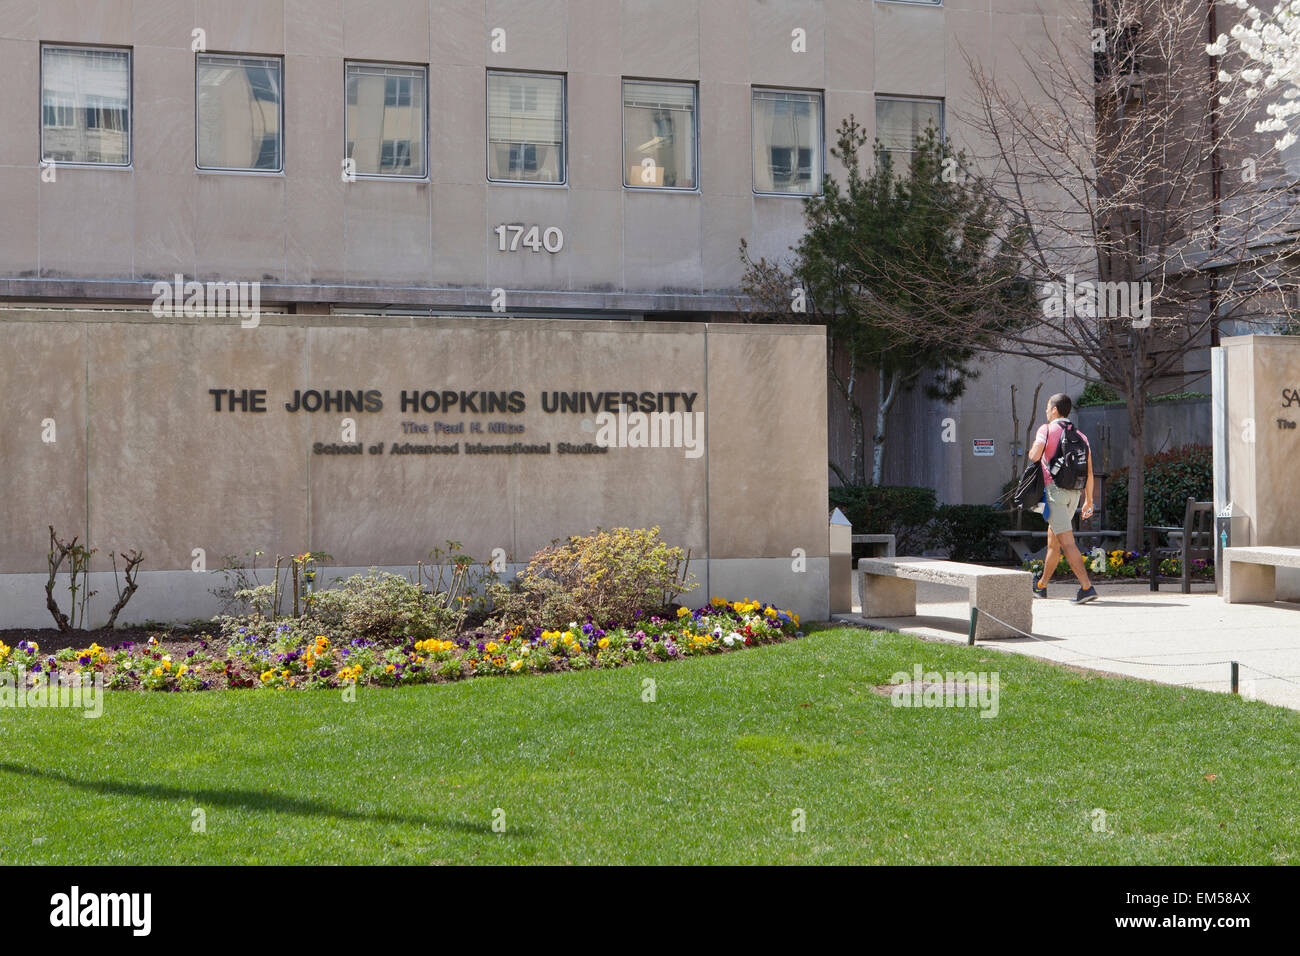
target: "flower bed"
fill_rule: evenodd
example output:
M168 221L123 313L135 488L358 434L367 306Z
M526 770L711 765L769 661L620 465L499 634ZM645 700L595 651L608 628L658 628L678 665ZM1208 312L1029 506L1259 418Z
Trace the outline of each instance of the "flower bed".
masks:
M95 644L80 650L69 648L44 656L35 642L21 641L13 649L0 642L0 671L26 675L29 684L41 674L101 676L108 688L168 691L192 691L217 688L324 689L361 685L390 686L444 682L472 677L604 668L726 652L800 636L798 615L752 600L731 602L715 597L708 606L694 611L679 607L674 616L663 617L637 612L628 622L571 622L548 629L479 630L447 639L414 636L389 642L311 632L310 617L268 622L266 627L236 627L220 638L200 637L193 648L175 658L155 635L144 644L129 642L107 648Z
M1085 563L1090 577L1102 580L1145 579L1149 574L1149 559L1148 555L1122 549L1113 550L1108 553L1098 547L1084 555ZM1214 564L1201 559L1194 559L1190 577L1202 579L1214 579ZM1178 558L1166 558L1161 560L1158 574L1165 577L1181 577L1182 563ZM1031 572L1040 579L1044 568L1041 558L1022 562L1022 568ZM1052 577L1070 577L1072 573L1065 558L1061 557Z

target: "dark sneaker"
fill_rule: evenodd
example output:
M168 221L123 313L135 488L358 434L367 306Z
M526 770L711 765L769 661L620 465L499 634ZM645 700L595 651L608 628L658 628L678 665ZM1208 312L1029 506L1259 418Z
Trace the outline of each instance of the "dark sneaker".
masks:
M1080 588L1076 596L1071 603L1080 604L1089 602L1097 598L1095 588L1091 587L1087 589Z
M1033 592L1036 598L1047 598L1048 594L1046 587L1040 587L1037 583L1033 583Z

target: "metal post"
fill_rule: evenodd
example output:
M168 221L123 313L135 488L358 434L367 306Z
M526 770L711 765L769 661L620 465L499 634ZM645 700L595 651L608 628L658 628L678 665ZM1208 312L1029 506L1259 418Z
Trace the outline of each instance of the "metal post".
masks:
M974 606L971 607L970 626L967 643L972 647L975 643L975 638L978 615L978 608Z
M1160 562L1156 552L1156 545L1157 531L1146 531L1148 553L1149 573L1149 590L1154 592L1159 590L1158 576Z
M1237 661L1230 661L1230 672L1231 692L1235 695L1239 694L1239 665Z
M1226 349L1219 344L1210 349L1210 362L1212 397L1211 411L1212 419L1212 471L1216 545L1214 562L1216 593L1222 596L1224 584L1222 549L1226 544L1225 537L1231 533L1229 529L1230 521L1225 523L1220 520L1231 516L1232 509L1228 467L1229 431Z

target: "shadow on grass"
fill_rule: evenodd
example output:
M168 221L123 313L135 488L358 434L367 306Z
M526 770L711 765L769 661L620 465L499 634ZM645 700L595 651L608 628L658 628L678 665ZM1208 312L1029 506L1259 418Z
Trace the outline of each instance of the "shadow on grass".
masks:
M84 780L56 771L29 767L0 760L0 771L39 779L105 795L139 797L161 801L191 801L197 806L241 808L257 812L269 812L418 827L427 826L448 830L497 836L487 822L476 822L390 813L366 813L337 807L319 801L265 792L237 789L187 789L159 784L135 783L107 780ZM514 825L506 832L513 836L530 836L533 828Z

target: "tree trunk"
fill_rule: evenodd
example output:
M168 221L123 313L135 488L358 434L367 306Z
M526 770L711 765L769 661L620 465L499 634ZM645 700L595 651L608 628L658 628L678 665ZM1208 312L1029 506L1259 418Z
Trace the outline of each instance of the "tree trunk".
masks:
M845 395L847 407L850 416L851 444L850 472L854 485L865 484L865 425L861 408L857 400L856 388L858 380L857 369L850 358L850 368Z
M1126 545L1129 550L1137 552L1143 547L1144 505L1145 439L1145 406L1141 395L1129 398L1129 448L1127 530Z
M1020 456L1016 454L1016 444L1019 434L1019 419L1016 404L1016 387L1013 383L1010 387L1010 399L1012 419L1011 464L1010 482L1014 486L1018 480L1020 472Z
M843 484L861 485L865 483L865 425L863 413L857 398L856 390L858 382L857 369L850 365L847 381L839 375L835 367L835 353L833 349L828 353L828 367L831 379L840 394L850 418L850 462L847 476L836 464L831 463L830 467Z
M1028 451L1032 448L1034 436L1036 432L1036 417L1039 406L1039 396L1044 383L1040 381L1036 386L1031 404L1029 422L1026 428L1023 450L1027 460Z
M902 377L901 371L895 370L886 378L882 372L880 376L880 393L877 407L875 431L873 438L873 453L872 484L878 486L883 482L883 464L888 414L897 395Z
M859 485L865 484L865 471L866 443L864 415L860 406L855 400L850 400L849 407L851 430L852 453L851 458L851 471L853 483Z

